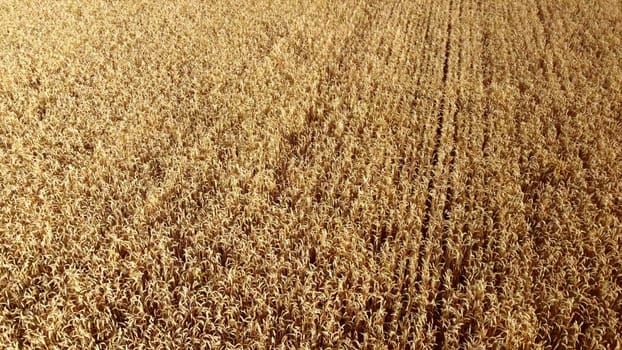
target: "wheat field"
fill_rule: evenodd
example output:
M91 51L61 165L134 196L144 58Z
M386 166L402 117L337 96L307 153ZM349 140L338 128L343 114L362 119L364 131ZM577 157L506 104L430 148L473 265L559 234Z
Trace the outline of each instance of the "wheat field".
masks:
M135 0L0 0L0 349L621 349L622 341L622 3L618 0L476 0L309 0L174 0L158 2Z

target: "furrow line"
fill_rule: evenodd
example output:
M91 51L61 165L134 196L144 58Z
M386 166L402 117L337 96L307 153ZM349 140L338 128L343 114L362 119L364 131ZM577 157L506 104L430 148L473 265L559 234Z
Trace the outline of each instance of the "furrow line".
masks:
M418 109L422 107L425 100L421 100L421 93L425 90L422 86L423 80L430 72L430 64L434 55L430 50L426 50L430 43L434 9L434 1L427 1L424 6L417 7L417 11L422 8L427 9L422 19L408 30L408 37L413 37L419 33L423 32L422 41L412 45L415 49L408 49L408 55L413 55L412 67L417 76L414 80L414 94L411 101L409 115L418 119L420 115L425 117L425 113L418 114ZM404 261L403 281L400 292L401 296L401 302L400 318L405 317L404 326L416 322L417 314L415 306L416 302L413 296L413 291L417 289L417 284L420 283L421 277L418 271L421 267L423 240L419 239L417 245ZM423 156L420 152L415 152L414 166L413 173L409 175L414 180L418 179L422 170ZM417 137L418 141L414 150L422 149L426 142L426 134L428 130L427 121L422 123ZM405 341L409 346L414 346L416 329L402 328L398 331L407 334ZM416 197L415 193L411 192L409 198ZM416 186L413 185L411 191L415 191ZM409 203L408 210L412 210ZM414 254L420 255L416 258Z
M459 105L455 109L451 123L453 125L452 146L449 156L449 161L445 197L442 213L443 227L442 226L441 247L440 280L439 289L436 293L434 303L435 307L434 314L434 320L436 332L435 344L437 349L441 349L445 343L445 328L442 323L443 319L443 312L446 295L446 288L453 288L453 275L451 285L447 286L444 281L444 278L448 268L447 264L448 258L447 256L448 252L447 246L452 232L450 227L451 213L455 196L454 185L452 184L456 166L456 162L458 141L458 133L457 118L460 111ZM463 45L460 45L458 56L458 61L456 66L460 74L462 63ZM460 1L458 7L458 21L462 21L463 1ZM452 38L451 21L448 27L448 44L449 44ZM448 45L445 59L449 59L450 49ZM446 83L448 78L445 76Z
M435 342L438 349L442 348L446 343L445 334L447 330L442 324L443 318L443 312L448 289L451 290L454 286L454 272L448 286L446 283L445 276L449 268L448 263L451 259L448 255L448 243L451 238L451 212L453 209L456 193L455 192L454 174L456 170L457 149L459 140L458 116L460 112L460 107L458 104L452 114L451 126L453 124L453 132L451 140L452 146L449 156L448 172L445 193L445 200L442 211L442 217L443 223L441 239L441 255L439 283L439 290L436 292L434 304L435 306L434 317L436 325L436 338ZM462 65L464 45L461 30L459 42L463 43L459 47L456 67L457 67L458 82L462 82L461 78L462 74ZM463 16L463 1L460 1L458 7L458 21L462 24ZM450 21L448 41L452 40L453 32ZM454 20L452 16L449 20ZM447 54L446 59L449 58Z
M443 90L439 107L439 111L436 118L435 139L432 153L431 176L427 188L427 197L425 202L424 219L423 217L421 239L428 247L433 241L431 235L430 228L433 212L433 205L435 190L438 186L439 162L443 131L446 127L447 111L449 107L448 86L451 47L452 43L452 13L454 6L453 0L450 0L448 8L448 12L447 27L445 33L446 38L445 41L441 82L440 86ZM445 341L442 329L442 281L440 290L436 293L432 310L428 310L427 319L431 322L431 326L435 333L434 340L435 348L441 349ZM425 249L420 249L418 267L421 276L423 265ZM439 264L444 265L443 260Z
M428 183L427 191L428 195L426 199L425 206L424 217L422 227L422 241L427 241L429 234L429 227L432 213L433 191L435 187L434 175L438 165L439 155L439 151L441 144L441 139L444 125L445 111L447 104L446 90L441 97L439 111L436 118L436 126L434 147L432 153L431 173L432 177ZM451 19L450 17L447 30L448 37L446 41L444 52L443 74L441 82L441 86L445 89L447 85L447 80L449 68L449 58L451 42ZM453 0L450 0L450 10L453 5Z
M415 86L416 86L418 90L415 93L412 104L412 108L411 108L413 116L415 115L415 110L418 105L419 97L419 88L421 87L422 77L425 73L421 69L417 78ZM425 32L424 37L424 43L428 43L430 36L430 27L432 20L432 9L433 7L431 3L428 6L427 20ZM420 142L418 145L417 149L421 149L424 145L426 128L424 127L421 131L420 137L419 138ZM425 60L420 66L428 67L431 59L432 54L425 54ZM420 175L421 166L415 167L415 179ZM417 55L421 56L424 49L426 45L422 45L421 51Z

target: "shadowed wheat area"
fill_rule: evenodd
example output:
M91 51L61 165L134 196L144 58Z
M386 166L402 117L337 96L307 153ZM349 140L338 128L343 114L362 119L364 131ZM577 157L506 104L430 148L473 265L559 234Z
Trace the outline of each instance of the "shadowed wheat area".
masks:
M4 349L470 349L620 349L622 339L622 3L614 0L529 0L525 1L411 0L106 1L102 0L18 1L0 0L0 346Z

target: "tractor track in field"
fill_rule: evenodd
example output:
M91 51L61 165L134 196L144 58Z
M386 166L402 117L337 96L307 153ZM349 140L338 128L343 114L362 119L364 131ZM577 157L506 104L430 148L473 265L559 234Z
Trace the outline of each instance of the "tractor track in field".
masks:
M409 55L416 57L423 57L421 61L413 60L412 64L414 70L417 74L415 81L416 90L414 91L410 107L409 115L413 118L418 118L417 109L419 106L422 92L421 87L422 80L425 76L423 67L428 67L433 58L433 54L427 53L425 49L431 38L431 26L433 19L433 3L429 2L426 6L427 10L425 15L421 21L416 25L411 25L410 20L408 33L414 36L418 33L417 28L424 28L421 42L416 50L409 49ZM399 278L402 280L400 291L400 310L398 316L398 320L404 317L410 320L415 319L415 309L413 304L412 291L417 288L417 283L420 283L421 275L417 270L421 268L422 244L423 240L419 240L419 257L411 257L409 253L403 264L404 268ZM402 327L400 322L397 332L399 334L406 333L406 344L413 344L415 335L414 332ZM418 141L415 149L421 149L425 143L425 135L427 127L423 126L418 134ZM423 168L418 164L414 166L412 177L414 179L419 178ZM418 155L418 162L423 162L422 155ZM411 198L415 196L415 193L410 193ZM418 46L414 44L411 46Z
M429 245L436 241L430 228L434 210L434 202L435 189L443 187L438 177L441 172L439 164L443 135L448 128L450 124L455 124L455 119L458 114L458 110L452 111L452 97L449 93L450 85L450 59L452 52L453 13L455 5L453 0L448 4L448 15L443 53L443 64L441 81L440 85L443 90L436 119L434 144L432 154L431 172L432 176L428 182L423 221L421 231L421 244ZM449 155L449 166L441 216L443 222L440 235L441 254L440 259L440 277L439 289L435 292L432 309L427 309L427 318L434 332L434 341L436 350L442 348L445 342L442 321L443 299L445 287L442 280L447 267L445 266L446 244L449 217L454 194L451 185L451 180L455 166L457 131L455 127L451 139L453 145ZM419 250L418 264L420 280L423 266L425 248ZM460 4L460 12L462 7Z
M427 190L428 194L425 203L424 217L421 230L422 234L421 238L423 242L429 240L430 224L432 213L432 208L434 195L433 190L435 187L435 179L434 174L438 165L442 134L444 126L446 109L447 107L447 98L446 93L443 93L439 106L439 111L436 117L435 134L434 144L431 159L432 157L431 170L431 178L428 183ZM451 41L450 42L451 25L450 21L447 27L448 39L446 40L444 52L443 75L442 74L441 84L443 88L447 88L447 82L449 67L449 57ZM450 0L450 9L453 3L453 0ZM421 263L422 256L420 256L420 261Z
M494 80L494 63L491 50L491 35L488 28L483 28L481 33L482 39L481 55L480 57L482 69L482 79L481 84L484 96L484 103L482 116L481 116L483 124L482 136L483 138L481 147L482 157L485 163L491 156L492 151L490 142L492 137L491 133L493 128L492 121L492 100L491 91ZM483 241L483 246L488 246L490 233L481 238ZM489 186L489 177L485 175L484 180L484 186ZM479 4L480 12L484 9L481 1Z
M452 233L450 228L451 214L453 208L455 196L454 184L452 183L456 167L456 162L458 141L458 132L457 119L460 113L460 105L454 107L451 123L453 127L453 131L451 139L452 145L449 157L447 180L445 192L445 198L442 211L442 219L443 221L441 239L441 264L439 289L436 294L434 303L435 307L434 314L434 321L436 329L436 335L435 344L437 349L443 348L445 341L445 329L442 322L443 318L442 314L446 297L446 287L452 288L454 283L452 278L450 287L445 284L444 277L448 269L447 263L449 254L447 249L448 241ZM451 48L449 47L453 34L450 21L448 28L448 47L446 50L446 61L449 57ZM462 64L462 55L463 45L460 45L457 55L458 55L456 67L460 71ZM460 0L458 7L458 21L462 20L463 10L463 1ZM452 16L449 21L453 20Z

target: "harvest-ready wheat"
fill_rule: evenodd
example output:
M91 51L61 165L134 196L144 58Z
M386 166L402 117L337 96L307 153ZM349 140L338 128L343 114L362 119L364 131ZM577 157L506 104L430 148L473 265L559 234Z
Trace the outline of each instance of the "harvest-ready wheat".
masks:
M60 0L56 1L0 0L0 349L621 349L622 337L622 3L618 0L473 0L211 0Z

